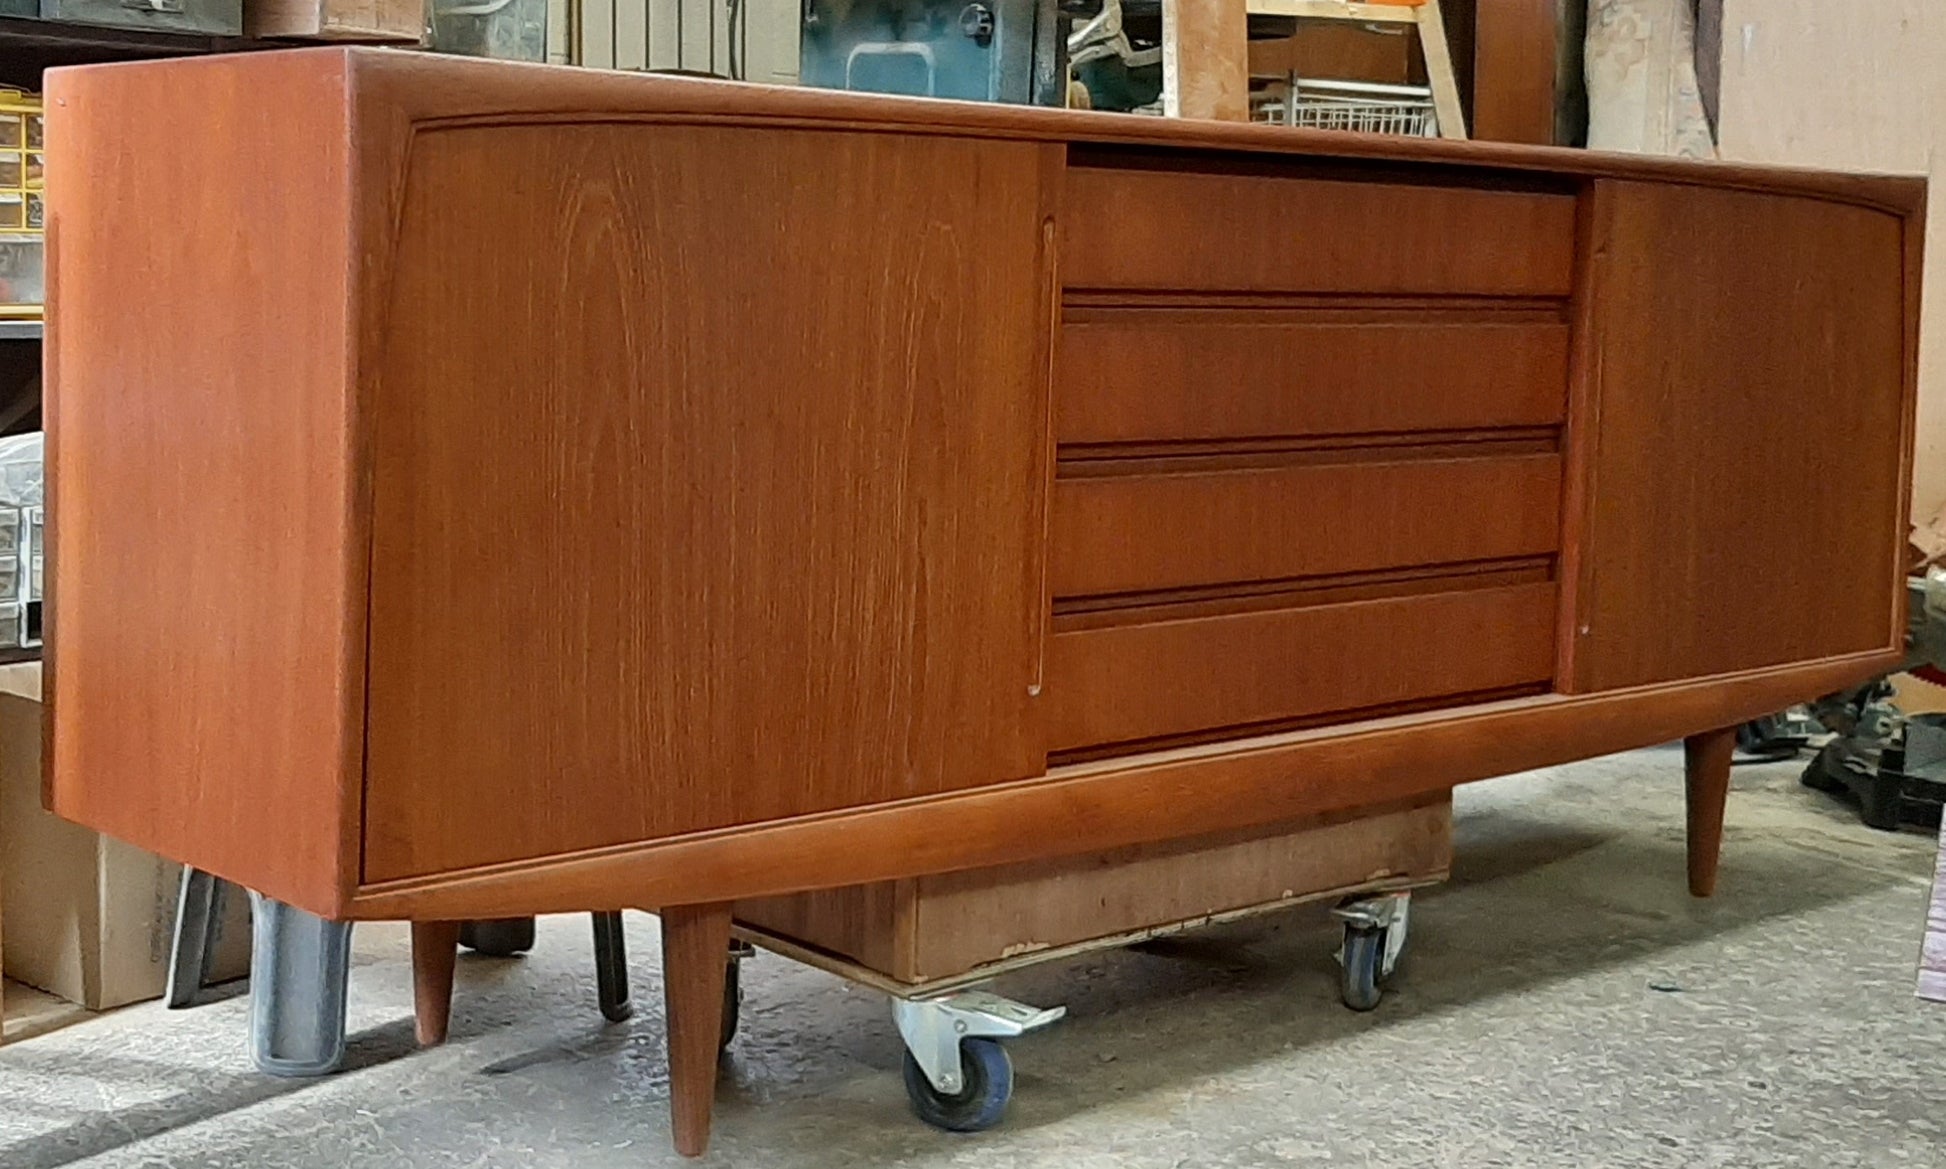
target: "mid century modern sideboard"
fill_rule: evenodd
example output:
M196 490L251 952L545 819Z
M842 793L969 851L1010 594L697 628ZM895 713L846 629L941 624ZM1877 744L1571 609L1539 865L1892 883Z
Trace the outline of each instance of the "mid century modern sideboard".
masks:
M705 1144L731 906L743 900L1217 834L1420 796L1478 779L1688 735L1689 886L1711 891L1735 724L1882 671L1900 660L1922 181L818 93L346 49L58 70L48 84L51 339L46 380L54 518L48 800L55 811L327 919L453 920L642 906L662 913L675 1140L688 1153ZM1766 538L1784 518L1817 567Z

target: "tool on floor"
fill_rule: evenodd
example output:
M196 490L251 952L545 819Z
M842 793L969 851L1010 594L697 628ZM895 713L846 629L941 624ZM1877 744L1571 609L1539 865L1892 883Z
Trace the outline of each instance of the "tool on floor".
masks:
M1884 830L1896 830L1903 825L1938 826L1946 799L1946 715L1926 713L1907 715L1898 708L1891 682L1883 676L1856 688L1826 696L1810 706L1813 715L1836 735L1808 765L1801 778L1805 786L1856 800L1863 823ZM1946 577L1929 575L1908 580L1908 656L1904 668L1924 676L1937 676L1946 663Z

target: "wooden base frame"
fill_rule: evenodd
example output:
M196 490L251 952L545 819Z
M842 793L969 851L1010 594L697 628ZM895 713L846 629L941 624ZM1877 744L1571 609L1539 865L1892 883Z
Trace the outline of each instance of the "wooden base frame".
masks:
M1020 823L1062 822L1061 852L1076 854L1247 828L1300 817L1395 801L1469 782L1663 742L1745 721L1895 669L1901 653L1877 651L1816 662L1589 695L1545 695L1054 768L1043 778L736 829L363 886L337 916L376 920L466 919L678 904L703 896L735 900L1006 864L1049 856L1048 841L1019 832Z
M711 1119L726 966L724 955L732 933L732 903L720 902L661 909L667 1042L671 1082L672 1129L676 1148L687 1157L706 1151ZM1688 887L1696 897L1714 894L1735 730L1730 725L1685 737ZM457 928L456 922L414 922L415 1007L421 1044L443 1042L451 998ZM1733 708L1755 714L1789 703L1777 694L1775 671L1717 684ZM759 943L830 969L836 960L794 950L786 940L746 930ZM1875 671L1855 661L1817 672L1818 679L1864 677ZM1507 704L1528 714L1509 725L1544 731L1531 705ZM862 975L860 979L896 994L895 983ZM1093 765L1095 773L1123 774L1106 765ZM1562 758L1575 758L1602 752L1582 749ZM1649 733L1648 743L1671 737L1663 733ZM863 970L852 963L842 963L847 974ZM1517 741L1520 736L1502 725L1496 728ZM1445 775L1427 762L1426 775ZM1789 692L1800 697L1809 692L1800 685ZM1406 732L1404 743L1419 742L1419 737ZM1658 690L1694 690L1694 684ZM1611 749L1642 745L1637 735L1636 740ZM480 890L468 889L466 898L480 897Z

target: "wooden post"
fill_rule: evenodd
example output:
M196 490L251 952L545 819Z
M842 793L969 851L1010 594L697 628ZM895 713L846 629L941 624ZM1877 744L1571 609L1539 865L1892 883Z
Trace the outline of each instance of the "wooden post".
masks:
M1417 10L1417 29L1430 87L1432 92L1440 137L1450 139L1466 139L1467 132L1441 11L1438 0L1426 0Z
M411 933L416 1039L421 1046L435 1046L445 1042L448 1033L460 923L456 921L414 921L411 926Z
M1245 0L1163 0L1163 108L1165 116L1234 121L1248 121L1248 50Z
M665 908L661 911L666 1039L669 1063L673 1140L679 1154L690 1157L703 1155L708 1145L717 1067L731 919L730 903Z
M1556 87L1557 25L1556 0L1490 0L1477 6L1474 49L1473 138L1495 141L1544 144L1554 143Z
M1714 893L1736 728L1725 728L1691 736L1685 739L1686 802L1688 881L1690 892L1696 897L1708 897Z

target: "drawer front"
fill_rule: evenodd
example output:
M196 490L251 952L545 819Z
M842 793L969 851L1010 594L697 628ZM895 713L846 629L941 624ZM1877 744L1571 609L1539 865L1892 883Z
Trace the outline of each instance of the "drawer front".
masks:
M1252 292L1321 292L1561 296L1570 290L1575 212L1574 196L1545 192L1104 167L1074 166L1067 173L1062 220L1062 267L1069 288Z
M1259 466L1180 473L1086 474L1057 480L1052 514L1051 569L1055 596L1074 597L1381 570L1409 566L1537 555L1557 550L1561 470L1558 454L1550 453ZM1175 459L1139 461L1138 466L1202 461Z
M1050 706L1049 748L1057 752L1167 737L1547 683L1552 676L1555 586L1551 581L1496 587L1063 631L1050 638L1046 695Z
M1324 435L1558 425L1564 418L1568 330L1560 321L1425 323L1408 319L1359 323L1301 320L1293 313L1150 310L1070 310L1061 337L1057 386L1057 434L1062 443L1101 443Z
M44 19L131 28L196 33L217 36L242 36L242 0L156 0L142 4L132 0L41 0L41 14Z

